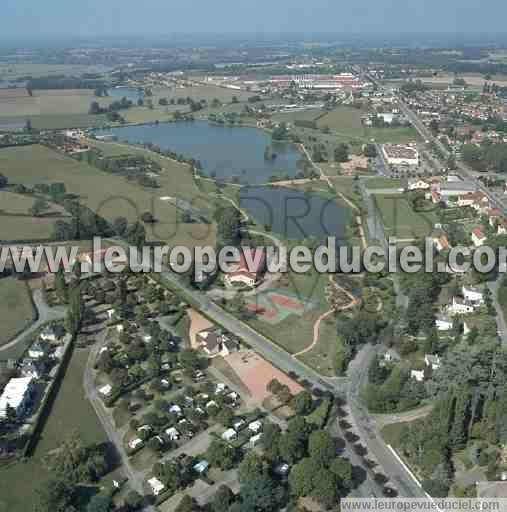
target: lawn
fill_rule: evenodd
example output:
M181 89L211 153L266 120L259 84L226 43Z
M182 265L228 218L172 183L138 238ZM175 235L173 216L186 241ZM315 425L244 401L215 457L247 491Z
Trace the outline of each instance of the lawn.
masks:
M363 140L363 142L374 141L380 143L404 143L412 141L417 137L416 131L411 127L389 128L374 128L364 126L361 122L361 117L366 114L363 110L352 107L345 106L341 106L336 109L327 113L318 120L317 124L319 128L328 127L342 137L358 138Z
M88 356L88 350L79 350L74 353L55 401L33 456L24 463L20 462L0 470L0 512L25 512L32 510L36 497L36 489L50 476L42 462L42 458L50 451L56 449L64 438L74 431L78 432L85 443L104 443L107 439L97 419L93 409L84 396L83 383L83 376Z
M402 187L402 179L395 179L383 177L374 177L369 179L365 180L365 184L366 188L371 190L378 189L387 189L391 188L396 189Z
M386 231L386 236L395 236L402 239L408 239L421 238L430 235L437 220L436 214L432 211L424 212L414 212L406 198L400 195L374 195L374 200Z
M0 346L5 344L34 320L34 311L27 286L23 281L18 280L13 277L7 277L0 280L0 324L2 327L0 334Z
M273 121L280 122L293 123L298 120L307 121L313 121L322 115L323 110L314 108L310 109L296 111L292 112L285 112L277 113L273 115Z
M149 211L160 221L147 230L148 239L167 241L170 246L182 243L193 245L211 243L214 239L214 225L192 224L182 224L177 221L177 208L169 202L161 200L161 197L175 197L184 198L190 201L197 199L200 193L194 181L189 167L155 155L149 154L153 158L159 160L164 168L159 179L160 189L149 189L130 183L126 179L103 172L95 168L42 146L0 149L0 172L8 177L11 183L22 183L29 186L39 183L64 182L68 192L77 194L85 204L100 215L110 220L123 216L132 221L137 220L143 212ZM115 152L128 153L145 150L118 145L110 146ZM200 208L207 198L203 193L197 204Z
M89 72L94 72L95 68L91 66L75 64L56 64L22 63L18 64L12 63L6 63L4 64L0 64L0 80L14 80L20 78L29 76L33 78L37 77L56 76L64 75L69 76L74 76Z
M333 362L338 346L341 342L337 332L337 325L335 317L332 315L320 323L319 334L319 341L313 349L306 353L298 356L301 361L319 372L322 376L332 377L336 376L334 368Z

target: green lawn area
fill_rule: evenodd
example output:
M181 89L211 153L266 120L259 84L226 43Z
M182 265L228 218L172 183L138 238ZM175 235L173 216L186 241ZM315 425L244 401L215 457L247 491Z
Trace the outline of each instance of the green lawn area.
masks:
M319 334L319 342L312 350L298 357L302 362L315 369L323 376L334 377L335 373L333 364L333 360L336 353L337 347L341 342L337 332L336 318L332 315L320 323Z
M159 180L160 188L148 189L128 182L122 177L109 174L42 146L32 146L4 149L0 150L0 172L7 176L11 183L22 183L29 186L39 183L64 182L68 192L77 194L85 204L100 215L110 220L123 216L132 221L137 220L143 212L150 211L160 221L147 230L148 239L167 241L168 245L178 245L182 239L188 245L213 243L215 234L213 225L193 224L182 224L177 221L177 209L170 202L161 200L161 197L178 197L193 201L199 208L208 202L207 196L199 191L188 166L152 154L142 149L136 149L120 145L110 145L102 144L101 147L108 147L120 153L144 152L161 163L163 169Z
M323 111L321 109L317 109L313 109L299 110L300 111L281 113L277 113L273 115L272 120L278 122L293 123L298 120L310 121L314 121L321 115Z
M34 77L58 76L62 75L73 76L88 72L92 72L95 69L91 66L77 64L29 63L4 63L0 65L0 80L12 80L17 78L29 76Z
M50 451L58 447L63 439L73 431L78 431L85 443L104 443L107 439L97 419L93 409L84 396L83 383L83 376L89 350L78 350L73 355L70 363L35 452L33 456L24 463L20 462L5 468L0 468L0 512L27 512L32 510L36 497L36 489L50 476L42 463L42 458Z
M33 321L34 317L34 311L30 298L28 289L25 282L18 280L13 277L7 277L0 280L0 325L2 326L0 334L0 346L6 343L19 332Z
M437 221L437 217L434 211L422 212L414 212L410 205L404 196L398 195L374 195L373 197L385 228L386 236L394 236L404 239L420 238L430 235L433 230L433 226Z
M372 177L374 178L369 178L364 182L367 189L377 189L400 188L402 184L402 179L395 179L383 177Z
M369 141L374 140L379 143L403 143L413 141L417 136L416 132L412 127L388 128L375 128L363 126L361 122L361 118L365 113L363 110L347 106L341 106L336 109L329 112L318 120L317 124L319 128L328 127L342 137L359 138L365 141Z

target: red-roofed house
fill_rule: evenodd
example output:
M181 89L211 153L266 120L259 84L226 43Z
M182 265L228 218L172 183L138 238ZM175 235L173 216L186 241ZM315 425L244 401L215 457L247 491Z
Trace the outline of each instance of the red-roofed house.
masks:
M252 287L257 285L260 281L263 273L266 267L266 255L263 249L242 248L240 251L240 258L238 263L234 265L235 270L226 273L224 277L227 284L237 283L241 283Z
M483 230L481 226L476 226L472 231L471 237L473 243L475 247L478 247L483 246L486 240L486 237Z

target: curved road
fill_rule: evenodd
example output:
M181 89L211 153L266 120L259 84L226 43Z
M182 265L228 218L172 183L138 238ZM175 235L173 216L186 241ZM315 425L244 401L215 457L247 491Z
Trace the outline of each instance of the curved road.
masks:
M8 343L0 347L0 353L8 350L14 347L28 336L37 330L44 324L51 321L61 320L65 318L66 308L61 306L55 307L50 307L45 301L41 290L35 290L33 293L33 301L37 311L37 320L24 330Z

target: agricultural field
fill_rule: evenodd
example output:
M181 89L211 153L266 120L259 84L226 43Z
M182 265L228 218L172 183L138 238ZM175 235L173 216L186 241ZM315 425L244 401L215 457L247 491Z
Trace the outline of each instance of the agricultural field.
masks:
M10 63L0 63L0 80L13 80L22 79L28 77L34 78L41 77L66 75L67 76L78 76L84 73L91 73L96 71L96 67L76 64L50 64L22 63L18 64Z
M400 239L414 239L424 237L430 235L437 220L436 214L432 211L422 212L415 212L405 197L398 195L374 195L373 197L385 228L386 236L395 236Z
M32 509L36 499L36 489L51 476L44 465L42 460L45 455L58 447L63 439L71 433L77 431L86 444L107 442L107 440L93 409L84 395L83 384L83 376L88 356L88 350L76 350L73 355L60 388L45 425L33 456L24 462L20 462L0 469L0 512L25 512Z
M148 189L129 183L123 177L114 176L42 146L30 146L28 147L9 148L0 150L0 172L9 178L11 183L21 183L29 186L39 183L63 182L68 192L77 194L88 207L107 219L112 220L122 215L130 221L136 221L144 211L149 211L160 221L147 230L147 237L152 240L164 240L170 245L178 245L181 240L190 245L213 243L214 237L214 225L192 224L183 224L178 221L179 217L176 207L168 201L160 198L177 197L192 200L197 199L200 193L194 182L189 167L166 158L153 155L154 159L160 160L163 170L159 180L160 188ZM131 152L131 147L119 145L111 145L112 151ZM204 199L196 203L200 206L204 203ZM142 149L132 149L132 151L146 151Z
M212 85L193 85L191 86L164 88L158 88L153 90L153 102L156 106L160 98L174 99L191 97L194 101L201 100L206 100L209 102L216 98L223 103L230 103L235 96L240 102L247 101L253 94L249 92L240 90L229 89Z
M273 121L280 122L293 123L298 120L309 121L314 121L324 113L321 109L307 109L291 112L282 113L277 113L273 115Z
M33 321L35 313L31 301L26 283L13 277L0 278L0 324L2 328L0 335L0 346L5 345L13 337Z

